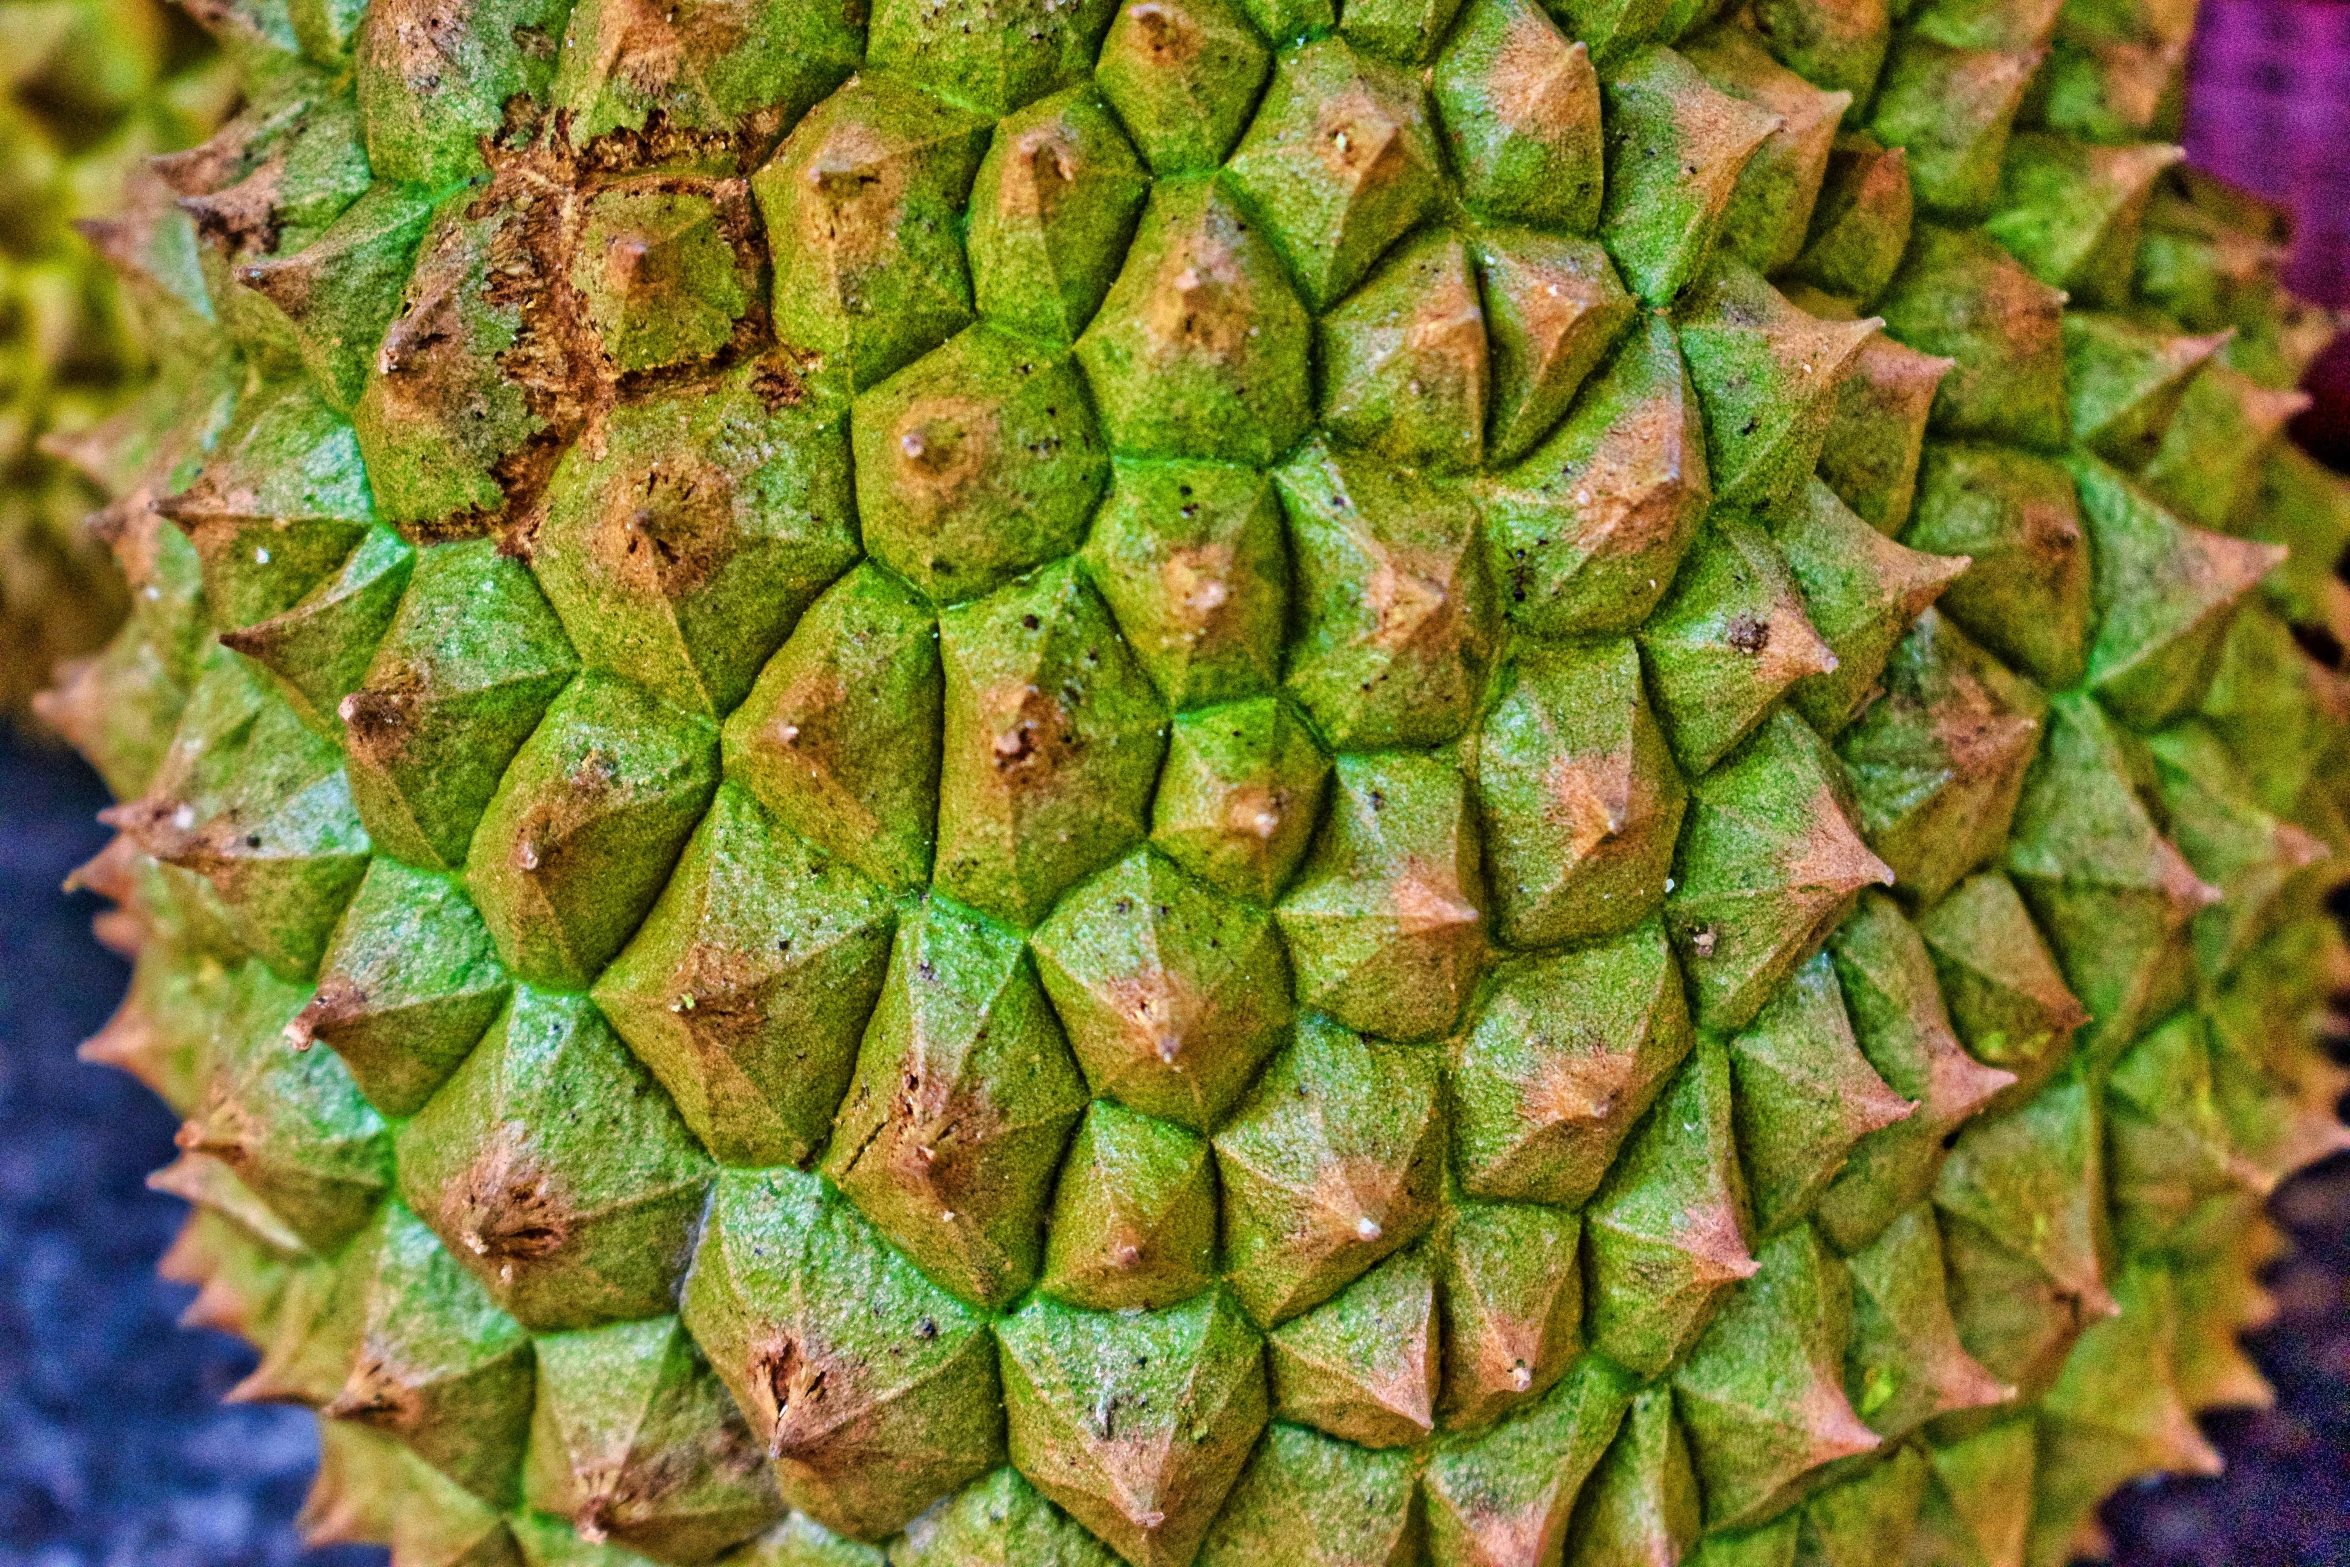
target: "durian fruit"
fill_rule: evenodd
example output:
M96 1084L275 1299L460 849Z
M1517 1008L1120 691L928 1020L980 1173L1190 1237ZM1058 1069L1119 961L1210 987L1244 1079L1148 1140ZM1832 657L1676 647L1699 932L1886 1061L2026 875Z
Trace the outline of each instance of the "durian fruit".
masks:
M139 958L130 997L89 1053L137 1072L187 1118L165 1185L197 1205L170 1269L262 1353L239 1395L310 1405L327 1435L307 1525L319 1539L388 1539L400 1565L1623 1567L1645 1563L2054 1567L2126 1479L2217 1464L2192 1415L2264 1391L2231 1335L2260 1314L2261 1194L2343 1139L2320 1033L2345 955L2321 904L2348 864L2341 673L2321 661L2349 519L2342 485L2279 444L2309 326L2275 291L2273 232L2159 145L2184 17L2047 0L1773 0L1755 5L1277 0L218 1L205 16L243 65L246 108L202 150L149 165L103 247L184 345L171 429L90 443L137 611L45 704L114 785L116 843L84 872Z
M200 29L158 0L8 0L0 5L0 720L20 718L58 659L93 652L111 634L127 609L123 582L105 543L81 525L104 495L68 461L76 437L122 404L149 369L145 324L125 312L109 273L73 225L119 207L126 176L146 157L191 145L217 125L235 84ZM159 404L154 413L167 424L174 412Z

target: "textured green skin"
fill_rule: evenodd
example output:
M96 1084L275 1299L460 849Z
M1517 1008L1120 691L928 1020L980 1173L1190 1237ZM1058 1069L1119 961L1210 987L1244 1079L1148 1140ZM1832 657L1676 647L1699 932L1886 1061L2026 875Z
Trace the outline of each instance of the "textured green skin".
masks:
M320 1406L332 1432L313 1527L392 1540L402 1567L1108 1567L2053 1565L2100 1494L2140 1471L2209 1465L2187 1411L2258 1390L2226 1336L2251 1310L2260 1184L2336 1141L2305 1026L2338 953L2315 914L2344 846L2337 691L2280 617L2323 623L2350 506L2268 443L2301 333L2146 122L2091 148L2079 55L2111 20L1952 0L1906 18L1776 3L1724 34L1702 4L1091 4L470 6L423 64L414 5L229 10L256 107L116 244L128 273L226 367L170 444L122 454L122 545L154 607L57 704L124 794L122 843L89 871L147 936L132 1001L91 1052L143 1071L189 1118L166 1187L204 1205L171 1264L266 1354L244 1392ZM2015 122L2051 27L2075 51L2062 123Z

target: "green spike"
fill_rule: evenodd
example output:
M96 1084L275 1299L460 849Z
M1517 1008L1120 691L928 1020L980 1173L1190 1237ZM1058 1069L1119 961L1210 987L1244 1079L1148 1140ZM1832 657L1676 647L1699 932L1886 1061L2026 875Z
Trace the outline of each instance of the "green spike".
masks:
M1289 557L1281 510L1270 482L1253 469L1221 464L1117 462L1108 495L1092 522L1084 557L1090 578L1105 598L1130 646L1172 710L1191 709L1269 692L1279 683L1284 620L1289 592Z
M2259 805L2251 782L2210 727L2190 719L2149 740L2158 797L2169 833L2199 877L2222 890L2222 900L2196 913L2191 936L2203 974L2214 979L2235 966L2282 918L2291 888L2315 867L2321 878L2335 873L2322 863L2333 856L2329 845L2300 826L2271 814Z
M1294 709L1277 699L1263 698L1178 716L1172 725L1167 758L1153 802L1152 842L1191 873L1234 896L1266 903L1277 897L1309 847L1330 762Z
M760 258L749 239L754 227L748 199L739 185L725 185L706 195L687 191L614 188L594 193L581 205L581 227L569 273L585 325L595 332L606 366L620 374L681 367L705 360L729 345L757 290Z
M972 193L966 241L977 308L983 316L1013 330L1056 342L1073 342L1102 302L1150 190L1145 172L1121 128L1095 91L1079 85L1003 120L978 171ZM1169 7L1165 13L1169 38L1236 37L1219 29L1220 11L1210 2L1198 14ZM1121 12L1112 27L1127 28L1127 13Z
M1214 1127L1282 1041L1291 1019L1290 972L1270 917L1191 879L1168 860L1144 848L1065 898L1030 940L1038 968L1093 1091L1202 1133Z
M1792 704L1820 733L1832 735L1843 728L1875 694L1893 651L1919 616L1970 565L1966 558L1930 555L1891 542L1852 513L1829 487L1815 478L1773 523L1773 537L1802 592L1808 617L1836 660L1834 670L1798 681L1788 694Z
M287 978L305 978L315 972L333 928L365 870L370 849L338 751L308 728L256 669L225 649L209 657L169 750L144 796L100 814L149 855L191 878L203 878L235 942Z
M1958 1440L1923 1448L1934 1475L1921 1503L1909 1559L1913 1567L2024 1567L2036 1454L2037 1422L2029 1416L2005 1421Z
M781 1171L721 1173L700 1234L683 1296L682 1320L773 1460L785 1499L826 1528L863 1538L884 1537L1005 1459L1004 1418L994 1338L984 1317L934 1285L817 1177Z
M632 939L592 985L595 1004L668 1092L688 1127L719 1163L761 1166L804 1163L822 1146L850 1080L863 1030L881 991L895 913L884 894L846 866L779 829L746 791L723 785L654 906Z
M1505 675L1479 740L1477 781L1485 850L1499 938L1514 946L1546 946L1615 933L1653 914L1662 901L1687 794L1645 697L1636 649L1628 641L1588 648L1526 651Z
M1104 605L1072 562L1062 561L984 600L948 611L940 622L945 718L935 886L948 894L1023 925L1038 921L1066 889L1111 862L1146 835L1151 788L1163 756L1166 728L1163 706L1138 660L1119 636Z
M855 70L864 45L862 14L848 6L796 6L776 0L723 0L676 13L639 14L620 0L581 0L570 8L562 53L548 96L574 147L582 150L668 134L698 153L712 140L729 152L752 147L793 123Z
M996 1307L1024 1292L1039 1274L1052 1176L1085 1102L1084 1084L1018 935L935 895L899 922L879 1005L867 1025L853 1083L838 1113L823 1170L873 1222L937 1281L973 1302Z
M1931 1479L1931 1467L1914 1447L1902 1447L1881 1462L1811 1498L1801 1514L1797 1561L1808 1567L1867 1567L1877 1563L1906 1559L1924 1492Z
M1216 1290L1186 1305L1144 1314L1081 1313L1048 1301L1035 1301L999 1326L1012 1460L1032 1483L1136 1567L1188 1567L1266 1422L1267 1402L1262 1339L1227 1294Z
M1444 1154L1438 1070L1428 1052L1392 1045L1372 1045L1316 1017L1300 1024L1294 1041L1272 1064L1214 1140L1223 1191L1223 1233L1227 1274L1236 1297L1259 1322L1272 1326L1330 1298L1376 1263L1412 1242L1436 1220Z
M1839 738L1837 749L1851 779L1862 836L1896 873L1896 889L1918 905L1934 905L1966 873L1996 857L2004 843L2024 777L2038 746L2046 700L2030 683L2010 673L1930 608L1920 615L1886 662L1883 692Z
M1627 633L1645 620L1670 586L1711 499L1701 411L1666 318L1654 314L1626 333L1620 347L1590 383L1567 421L1516 467L1487 479L1479 488L1492 575L1509 620L1533 635L1547 638Z
M258 1365L224 1396L230 1402L270 1401L323 1407L339 1395L356 1354L362 1323L364 1280L360 1266L344 1266L365 1262L365 1248L349 1249L337 1260L303 1257L290 1269L281 1294L271 1310Z
M2066 310L2063 329L2071 423L2077 441L2129 472L2142 469L2158 448L2187 388L2208 360L2225 345L2225 336L2171 336L2123 317L2082 310Z
M331 576L367 534L376 513L352 426L300 385L290 385L248 400L193 484L159 504L159 510L189 536L202 563L205 596L215 624L224 630L251 626L291 609L317 584Z
M717 735L707 723L663 707L632 682L589 674L564 690L507 771L484 812L468 856L468 883L506 963L522 978L558 989L585 986L619 950L659 893L717 786Z
M1897 1216L1869 1246L1848 1258L1853 1291L1852 1327L1845 1351L1843 1386L1855 1412L1883 1440L1894 1443L1937 1417L2012 1402L2016 1390L1998 1381L1965 1351L1950 1309L1941 1234L1931 1205L1921 1202Z
M1790 713L1772 717L1746 749L1693 787L1693 808L1677 857L1677 888L1666 900L1665 920L1693 984L1694 1012L1700 1027L1734 1029L1747 1023L1793 969L1816 950L1866 886L1892 882L1892 872L1868 850L1850 821L1837 762L1817 736Z
M1775 59L1762 38L1742 28L1727 27L1709 32L1684 46L1683 55L1721 91L1779 117L1780 125L1749 160L1724 217L1720 242L1723 253L1763 272L1775 272L1793 262L1805 245L1839 123L1853 100L1851 92L1821 89Z
M710 1166L670 1104L585 997L553 995L518 985L502 1019L397 1138L400 1195L507 1311L533 1329L561 1329L656 1313L669 1303L709 1186Z
M2339 623L2336 570L2350 546L2350 485L2296 446L2281 442L2261 460L2252 500L2227 525L2243 536L2289 547L2289 558L2262 581L2265 595L2279 614L2295 624Z
M2107 1248L2102 1114L2084 1072L2077 1068L2051 1082L2035 1098L2006 1116L1982 1120L1959 1135L1933 1194L1942 1218L1954 1317L1967 1353L2028 1403L2044 1394L2084 1325L2116 1310L2105 1281Z
M942 680L935 618L914 594L869 562L850 571L812 605L723 728L726 775L755 794L780 822L899 894L926 884L932 866L935 802L940 765Z
M2280 548L2187 527L2117 473L2092 457L2076 456L2071 462L2091 540L2098 627L2088 658L2087 685L2133 727L2151 729L2202 701L2233 608L2285 554Z
M1090 1105L1062 1165L1050 1221L1040 1290L1055 1300L1090 1310L1149 1310L1187 1300L1213 1285L1217 1192L1207 1142L1180 1129L1103 1100Z
M1818 1481L1821 1466L1877 1448L1880 1439L1856 1417L1843 1395L1845 1345L1851 1319L1851 1285L1847 1272L1807 1225L1782 1233L1759 1248L1753 1283L1732 1295L1673 1378L1674 1402L1688 1431L1690 1452L1703 1489L1707 1527L1748 1527L1781 1512Z
M1496 618L1478 539L1477 512L1467 493L1384 468L1364 458L1338 455L1317 440L1275 473L1299 570L1296 637L1288 652L1285 685L1336 749L1440 745L1468 728L1481 698Z
M2286 425L2311 406L2308 393L2266 387L2227 364L2212 364L2189 383L2157 451L2143 472L2146 487L2189 521L2214 530L2235 527L2258 484L2263 457L2280 446Z
M2093 612L2090 548L2071 477L2054 461L1985 445L1929 445L1921 469L1916 511L1901 538L1914 548L1945 555L1966 555L1975 563L1937 601L1943 615L2045 687L2057 689L2076 684L2084 671Z
M557 464L532 541L532 568L586 665L636 680L672 706L717 717L735 707L804 609L857 558L858 518L851 491L844 409L809 393L777 358L765 358L689 395L641 402L613 411L595 448L575 447ZM887 554L888 518L877 503L863 511L867 544Z
M888 75L855 78L809 113L752 183L772 249L774 327L781 340L824 356L825 366L857 391L874 385L950 337L974 318L971 282L954 223L979 169L987 135L985 121L939 101Z
M1137 141L1151 172L1159 176L1215 170L1247 127L1271 64L1271 53L1246 16L1231 0L1161 0L1145 9L1117 9L1094 69L1099 91Z
M1645 49L1620 59L1601 36L1578 24L1569 29L1600 51L1607 130L1607 165L1599 230L1634 293L1651 307L1669 307L1703 271L1733 205L1742 174L1781 124L1778 115L1716 89L1683 57L1666 48Z
M1321 420L1335 440L1401 466L1451 472L1473 469L1481 463L1486 412L1488 347L1478 289L1466 247L1453 233L1432 233L1401 247L1318 325L1318 356L1322 365ZM1551 246L1569 256L1590 255L1612 282L1596 246L1553 240ZM1533 355L1504 356L1505 374ZM1507 392L1496 425L1508 428ZM1559 317L1576 319L1574 304L1557 307Z
M1645 1567L1654 1563L1679 1561L1696 1543L1701 1519L1697 1480L1686 1439L1675 1418L1672 1389L1658 1385L1635 1395L1614 1442L1592 1475L1576 1512L1574 1550L1565 1560L1575 1567Z
M409 587L359 686L339 703L353 797L371 836L383 852L420 866L452 870L464 864L474 830L513 758L579 665L558 619L526 568L484 539L436 546L418 552Z
M2219 1454L2198 1432L2169 1374L2171 1348L2175 1338L2176 1304L2169 1273L2161 1263L2145 1262L2132 1266L2117 1282L2118 1313L2088 1327L2045 1397L2026 1561L2036 1567L2068 1560L2076 1527L2111 1490L2149 1472L2215 1476L2223 1465Z
M2293 813L2321 782L2325 759L2335 751L2334 727L2350 709L2350 687L2302 651L2288 626L2265 606L2256 604L2240 608L2220 643L2216 670L2201 706L2201 715L2218 733L2250 777L2262 803L2275 812Z
M1297 1000L1361 1032L1401 1039L1437 1038L1452 1029L1487 953L1476 824L1462 779L1442 757L1422 753L1392 752L1340 757L1335 766L1334 801L1310 861L1276 913L1297 977Z
M215 1032L204 1094L174 1138L179 1148L216 1157L312 1250L329 1255L365 1223L392 1181L390 1134L381 1116L367 1104L340 1058L327 1053L300 1054L287 1048L281 1032L302 1002L300 989L274 978L262 964L248 964L230 978L231 995Z
M1272 462L1291 447L1311 423L1310 319L1288 282L1279 255L1218 181L1199 179L1157 185L1111 292L1076 347L1109 442L1120 455L1190 457L1259 464Z
M1952 214L1979 212L1995 202L2011 128L2043 53L2034 46L2019 51L1953 46L1921 31L1906 33L1892 46L1884 66L1868 128L1885 145L1906 149L1917 202L1932 212Z
M1940 986L1956 1028L1977 1060L2015 1074L2018 1080L1993 1103L1996 1110L2027 1098L2068 1059L2072 1035L2091 1018L2066 984L2057 963L2009 877L1994 868L1967 878L1919 917L1918 928L1933 956Z
M399 1492L407 1461L398 1443L348 1421L325 1421L318 1425L319 1458L317 1472L293 1523L307 1549L346 1544L388 1545L402 1498Z
M872 7L866 52L870 66L952 98L990 116L1001 115L1080 78L1099 46L1112 9L1101 0L1066 7L1039 0L993 3L959 0L934 5L912 0L881 0Z
M1931 428L1947 436L1980 438L2043 449L2061 448L2069 438L2062 336L2063 293L2040 282L1986 237L1922 222L1914 228L1911 248L1877 305L1887 333L1913 349L1954 361L1935 393Z
M2070 986L2095 1018L2091 1040L2117 1046L2182 997L2187 983L2187 928L2197 913L2220 898L2161 833L2134 787L2132 764L2117 727L2086 699L2068 694L2052 701L2048 745L2028 775L2005 865L2046 931Z
M414 44L395 14L369 10L355 36L358 101L368 129L367 152L377 176L420 185L443 185L479 172L484 159L479 144L500 134L511 98L535 98L546 92L553 76L564 10L543 0L473 0L462 15L450 18L450 35L473 40L468 48L444 56L441 70L419 77L411 63Z
M1870 1066L1855 1041L1833 960L1824 952L1805 962L1749 1026L1728 1042L1733 1089L1733 1122L1752 1195L1757 1231L1767 1237L1802 1219L1841 1170L1852 1147L1864 1138L1910 1115L1918 1106L1890 1091Z
M1323 1304L1282 1324L1267 1336L1272 1412L1281 1419L1314 1427L1369 1448L1409 1447L1433 1432L1440 1344L1435 1271L1426 1247L1415 1246L1387 1260Z
M2182 148L2153 144L2098 148L2059 135L2028 133L2014 138L2002 166L2000 191L1984 229L2040 279L2092 308L2118 308L2129 303L2144 207L2156 178L2185 156Z
M1549 231L1588 234L1598 221L1603 173L1602 124L1599 85L1587 43L1563 33L1542 7L1529 0L1469 0L1436 64L1432 85L1434 100L1460 172L1462 199L1474 212L1500 222L1521 223Z
M875 558L939 603L957 602L991 593L1023 572L1076 548L1109 473L1108 459L1075 361L984 326L959 336L858 397L853 417L857 522ZM845 528L845 506L824 508Z
M1448 1429L1475 1429L1542 1396L1564 1376L1581 1350L1582 1282L1576 1259L1580 1230L1579 1215L1540 1205L1451 1203L1438 1231L1442 1384L1438 1415Z
M1788 276L1833 294L1867 303L1882 293L1894 274L1909 239L1913 220L1913 202L1906 151L1883 146L1864 132L1838 135L1830 145L1819 192L1800 251L1788 265ZM1866 3L1850 6L1820 5L1815 9L1833 19L1864 17L1871 7ZM1803 8L1776 0L1770 10ZM1767 41L1779 47L1779 39L1766 34ZM1855 94L1866 95L1866 83Z
M376 648L391 623L410 578L416 552L394 532L378 526L369 531L336 571L319 581L293 605L269 618L221 634L222 644L262 665L276 678L280 691L311 727L330 737L340 737L339 705L363 680Z
M1359 54L1340 38L1323 38L1278 57L1271 85L1222 175L1258 216L1287 262L1308 307L1322 311L1346 294L1394 240L1432 211L1438 198L1440 161L1420 82L1402 70Z
M669 1561L700 1562L767 1528L784 1510L764 1452L676 1316L659 1317L537 1339L537 1383L523 1496L531 1507L563 1516L590 1543L610 1543Z
M343 1268L363 1294L357 1352L339 1394L320 1411L328 1419L353 1421L401 1439L425 1460L493 1507L511 1502L529 1430L534 1356L532 1341L414 1215L395 1202L384 1204L380 1225L357 1241Z
M892 1567L1113 1567L1118 1558L1084 1528L1054 1506L1010 1465L970 1484L910 1522L891 1550ZM780 1567L800 1567L800 1558L790 1558ZM805 1567L829 1567L831 1556Z
M1768 507L1791 500L1812 475L1838 405L1837 388L1879 321L1824 321L1795 308L1758 274L1726 258L1698 277L1675 314L1681 345L1707 418L1710 469L1718 501Z
M1876 85L1891 35L1890 7L1882 0L1765 0L1754 8L1752 25L1781 64L1822 90L1848 92L1851 102L1844 119L1854 121Z
M1795 578L1767 532L1738 512L1716 512L1709 518L1686 565L1663 602L1637 633L1674 755L1688 774L1704 775L1769 717L1781 697L1805 679L1835 672L1838 658L1810 622Z
M1927 424L1937 389L1955 361L1919 353L1882 334L1866 339L1840 383L1817 465L1818 477L1864 521L1888 537L1898 536L1911 515Z
M2013 1083L2013 1074L1977 1063L1961 1046L1950 1024L1926 944L1891 898L1870 892L1829 942L1860 1049L1890 1089L1916 1106L1910 1115L1864 1137L1820 1205L1819 1222L1840 1252L1853 1253L1874 1239L1896 1216L1932 1190L1950 1138L1998 1092Z
M463 1489L420 1458L405 1454L400 1503L392 1524L392 1550L405 1567L535 1567L524 1554L507 1517ZM609 1565L613 1567L641 1567L641 1557ZM562 1532L568 1543L568 1531L550 1522L547 1533Z
M1435 1567L1486 1567L1490 1563L1541 1562L1559 1559L1581 1489L1610 1449L1637 1385L1623 1372L1596 1357L1584 1357L1569 1376L1538 1401L1488 1431L1442 1438L1429 1456L1422 1484L1428 1531L1428 1553Z
M1730 1074L1722 1044L1702 1034L1690 1059L1614 1164L1587 1212L1585 1244L1591 1301L1589 1331L1593 1348L1642 1375L1657 1375L1703 1330L1731 1287L1752 1276L1758 1266L1748 1249L1745 1193L1733 1138Z
M1638 311L1605 251L1594 241L1495 226L1477 231L1472 240L1493 372L1487 456L1493 461L1515 461L1545 440ZM1612 397L1655 397L1656 377L1675 373L1659 364L1643 385L1636 367L1625 365L1630 384L1598 395L1567 429L1590 428L1625 411L1608 405ZM1525 469L1535 469L1554 451L1562 463L1559 480L1580 460L1592 463L1591 477L1600 477L1595 453L1586 454L1562 432L1561 440L1526 459ZM1659 446L1672 439L1667 430L1641 430L1635 438Z
M2210 1047L2204 1022L2192 1012L2181 1012L2140 1038L2116 1061L2108 1081L2105 1108L2115 1241L2126 1255L2161 1250L2177 1242L2189 1220L2211 1199L2228 1195L2238 1188L2240 1168L2212 1092ZM2265 1190L2266 1179L2252 1171L2241 1171L2255 1191Z
M1624 1140L1692 1047L1680 976L1661 927L1652 920L1626 934L1558 955L1520 958L1499 969L1481 1015L1455 1044L1451 1078L1457 1163L1463 1187L1472 1196L1580 1207L1597 1188Z
M1422 1525L1414 1503L1418 1486L1413 1455L1402 1451L1369 1451L1296 1425L1272 1425L1205 1540L1198 1567L1240 1567L1272 1560L1301 1567L1406 1567L1419 1559Z
M450 879L378 856L369 866L322 960L317 991L284 1028L285 1039L301 1051L322 1040L340 1056L371 1103L391 1115L412 1115L473 1047L504 1007L512 983L498 959L487 928L460 886Z

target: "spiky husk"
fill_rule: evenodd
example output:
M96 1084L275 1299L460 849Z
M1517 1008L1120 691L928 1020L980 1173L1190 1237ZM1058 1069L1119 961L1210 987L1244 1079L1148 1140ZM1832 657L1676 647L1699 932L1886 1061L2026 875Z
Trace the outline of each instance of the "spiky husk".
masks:
M104 541L83 525L117 475L82 473L72 461L76 439L131 398L150 369L144 324L124 303L108 270L74 225L119 209L127 179L145 158L193 145L220 123L236 83L204 36L180 12L155 0L11 0L0 13L0 357L0 718L21 719L60 659L94 652L113 633L129 605L121 575ZM158 406L152 416L167 425L178 411Z
M2322 901L2345 867L2342 683L2324 663L2350 499L2278 440L2321 323L2278 293L2274 216L2175 166L2176 12L2048 3L1637 5L1278 0L827 5L227 0L206 16L244 66L248 108L204 150L149 165L101 245L172 334L175 422L87 443L138 607L44 707L110 778L121 839L89 869L139 975L92 1055L137 1072L187 1117L166 1186L199 1206L166 1266L263 1356L239 1394L311 1404L331 1433L307 1527L422 1563L1065 1564L2057 1564L2116 1484L2216 1463L2192 1413L2265 1393L2232 1334L2260 1314L2261 1195L2344 1138L2321 1040L2344 955Z

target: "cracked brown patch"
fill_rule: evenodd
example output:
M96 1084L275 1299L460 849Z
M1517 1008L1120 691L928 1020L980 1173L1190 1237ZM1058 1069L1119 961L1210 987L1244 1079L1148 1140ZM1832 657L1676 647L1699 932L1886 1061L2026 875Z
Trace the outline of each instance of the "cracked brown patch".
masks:
M345 726L345 743L358 759L379 769L389 769L402 761L432 694L424 678L416 670L403 668L382 685L360 689L344 696L337 710Z
M620 579L640 582L671 601L693 593L736 554L740 540L735 518L735 485L729 473L690 450L682 450L651 466L637 484L613 488L588 546Z
M536 1260L561 1250L580 1218L574 1205L536 1161L501 1138L492 1140L469 1165L443 1202L444 1227L471 1253L493 1263Z

